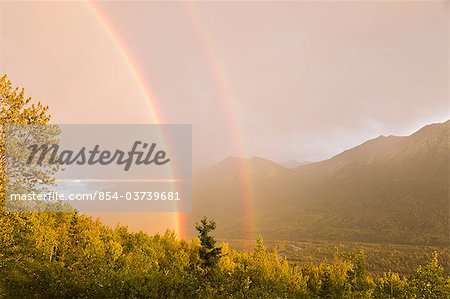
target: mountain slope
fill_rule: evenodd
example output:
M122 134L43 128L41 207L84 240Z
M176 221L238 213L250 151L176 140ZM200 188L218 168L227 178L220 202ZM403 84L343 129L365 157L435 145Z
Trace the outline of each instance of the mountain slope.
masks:
M265 238L280 239L310 239L373 242L386 242L443 245L449 243L449 138L450 122L426 126L410 136L402 137L393 136L376 138L324 161L300 166L294 169L289 169L267 160L257 158L245 159L229 158L194 178L192 222L205 214L214 219L219 223L218 235L228 238L242 238L252 233L262 233Z
M313 162L307 161L302 161L302 162L294 160L286 160L288 161L280 162L279 164L287 168L292 169L301 166L306 165L311 163Z

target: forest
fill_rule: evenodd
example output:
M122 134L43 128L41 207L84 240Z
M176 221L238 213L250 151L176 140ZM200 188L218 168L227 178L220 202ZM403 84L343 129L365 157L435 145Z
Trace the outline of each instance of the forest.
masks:
M435 253L429 257L429 261L408 275L402 275L392 272L377 274L370 273L366 268L364 252L336 254L333 261L298 265L289 262L278 254L277 250L268 250L260 237L251 251L236 251L224 243L218 243L212 235L216 223L205 218L197 225L199 236L191 241L181 240L172 231L152 236L142 232L131 233L126 227L119 226L114 229L104 225L99 221L76 213L2 213L0 219L0 239L2 245L0 249L0 297L5 298L448 298L450 294L450 277L446 275Z
M28 124L49 123L48 107L25 97L23 89L14 88L5 76L0 79L1 131L0 142L0 298L7 298L450 298L450 278L440 263L437 252L431 253L427 262L405 275L394 272L375 273L367 270L365 252L341 252L334 255L333 260L328 262L292 263L280 254L276 247L269 250L260 236L251 250L236 250L224 242L218 242L214 236L215 222L206 218L200 219L196 225L197 237L190 240L182 240L172 231L151 236L143 232L132 232L125 226L109 227L100 221L76 212L51 212L41 213L7 212L4 207L6 178L5 165L4 126L11 123ZM39 184L51 183L51 178L46 177L36 180Z

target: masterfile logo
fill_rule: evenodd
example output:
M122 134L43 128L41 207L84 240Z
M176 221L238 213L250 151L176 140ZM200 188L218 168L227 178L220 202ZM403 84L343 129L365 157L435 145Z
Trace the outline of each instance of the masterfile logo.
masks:
M5 161L7 182L6 187L7 209L11 211L21 210L60 210L65 211L74 208L81 211L186 211L191 209L191 150L191 125L52 125L6 125L5 130Z
M148 165L163 165L169 162L170 158L166 158L166 152L162 150L155 150L158 144L152 143L149 147L149 144L141 141L135 141L130 151L126 152L118 149L112 152L108 150L100 151L100 145L96 144L92 150L87 150L86 147L82 147L79 152L76 153L72 150L62 150L61 152L58 144L49 145L45 144L40 145L36 144L29 146L31 152L26 163L31 164L35 163L41 166L47 155L49 155L48 162L51 165L57 164L64 165L71 165L75 163L78 165L83 165L87 164L92 165L96 164L105 165L115 163L118 165L124 165L124 171L129 171L132 164L141 165L141 164ZM142 150L138 150L141 145Z

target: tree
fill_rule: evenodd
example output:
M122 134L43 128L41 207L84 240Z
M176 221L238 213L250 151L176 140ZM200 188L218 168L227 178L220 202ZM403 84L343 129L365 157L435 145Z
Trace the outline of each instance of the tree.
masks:
M449 277L446 277L443 267L439 263L438 258L438 254L435 250L432 255L431 258L425 266L419 266L416 271L412 276L410 282L410 292L416 296L416 298L450 298L450 281Z
M0 79L0 229L0 245L0 275L4 280L0 288L4 294L0 294L0 296L16 292L14 286L22 287L26 283L32 289L30 285L23 281L30 279L31 275L27 276L28 270L40 268L40 263L44 261L53 247L53 237L51 231L43 230L47 215L42 215L31 213L5 213L5 189L12 179L22 182L22 186L32 188L38 185L44 186L52 181L51 173L43 169L39 171L35 169L14 169L7 175L6 170L6 162L12 147L6 146L6 132L9 125L40 125L47 124L50 119L48 108L39 102L33 104L30 97L25 97L25 93L23 88L14 87L4 74ZM8 148L8 155L5 154ZM21 154L18 149L17 154ZM4 279L10 277L8 281Z
M23 88L13 87L11 81L8 80L6 74L0 78L0 212L4 211L5 197L5 189L7 181L11 179L6 172L5 138L7 125L20 124L18 125L29 124L40 125L49 123L51 117L48 111L48 106L41 105L41 102L31 103L32 99L25 97L25 92ZM43 170L37 171L35 169L32 171L27 171L27 173L32 173L33 177L27 177L25 185L31 188L40 185L42 186L52 182L51 172ZM14 172L15 179L23 181L25 179L16 177L23 174L23 169Z
M196 229L198 232L198 236L200 240L201 246L199 252L200 257L202 261L202 266L206 269L210 269L216 266L222 254L222 248L215 245L217 242L214 237L209 234L216 228L216 223L213 221L208 221L207 216L201 219L200 223L196 223Z

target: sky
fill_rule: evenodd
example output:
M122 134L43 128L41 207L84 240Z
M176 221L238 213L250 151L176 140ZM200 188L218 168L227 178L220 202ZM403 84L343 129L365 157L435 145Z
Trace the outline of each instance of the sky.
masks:
M140 79L150 92L162 121L169 123L192 123L194 138L194 165L201 167L219 161L227 156L260 156L278 161L291 160L322 160L378 135L408 134L428 123L449 119L448 76L448 2L335 2L194 2L103 2L99 3L77 2L2 2L0 25L0 68L15 84L27 88L27 93L49 105L55 123L154 123L146 97L127 60L131 60L137 67Z
M231 2L24 2L0 2L0 74L7 74L16 86L25 87L28 95L49 105L55 123L192 123L194 169L200 169L230 156L244 157L259 156L279 162L290 160L315 161L329 158L338 153L380 135L409 135L424 125L449 120L449 3L445 1L408 1Z

